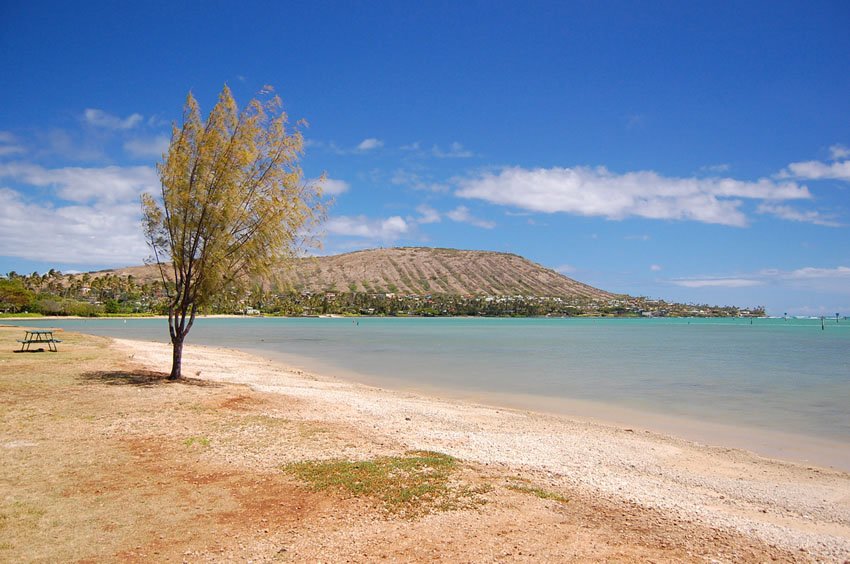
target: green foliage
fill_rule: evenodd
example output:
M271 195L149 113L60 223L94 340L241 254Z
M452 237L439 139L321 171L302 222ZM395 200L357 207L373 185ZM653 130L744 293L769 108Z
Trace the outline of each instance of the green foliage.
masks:
M44 315L53 316L70 316L91 317L104 312L102 306L87 302L51 296L40 296L33 306L34 310Z
M304 144L300 131L290 131L278 97L268 97L272 89L265 87L260 94L269 98L264 102L254 99L240 112L229 88L225 86L207 119L203 119L198 105L191 93L187 96L181 128L174 125L169 149L158 169L161 185L159 201L147 193L142 198L144 232L164 281L169 278L173 283L169 293L169 329L175 350L171 378L180 377L180 350L199 310L213 302L226 288L242 277L250 278L268 273L284 259L292 257L303 233L322 215L321 186L305 182L298 161Z
M8 279L0 279L0 312L7 313L15 313L25 311L31 308L34 297L34 293L27 288L21 279L15 277Z

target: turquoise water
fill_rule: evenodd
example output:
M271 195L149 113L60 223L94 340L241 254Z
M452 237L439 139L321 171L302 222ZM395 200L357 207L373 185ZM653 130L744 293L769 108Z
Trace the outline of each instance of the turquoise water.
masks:
M393 318L227 319L198 319L186 342L225 346L281 357L322 373L338 374L385 386L450 390L473 398L489 394L520 395L550 399L587 400L620 407L704 421L826 438L850 445L850 321L827 320L824 331L819 320L745 319L719 320L651 319L565 319ZM28 326L52 326L99 335L168 342L166 322L162 319L30 320L15 323Z

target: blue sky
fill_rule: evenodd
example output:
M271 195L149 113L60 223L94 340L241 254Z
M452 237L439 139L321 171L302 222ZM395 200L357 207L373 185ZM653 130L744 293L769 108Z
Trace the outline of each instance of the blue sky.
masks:
M303 168L311 179L326 171L335 201L324 226L324 254L383 246L423 245L513 252L605 290L688 302L767 306L770 314L850 314L850 6L845 2L300 2L54 3L4 0L0 6L0 271L89 270L142 263L147 254L138 223L139 193L158 189L154 167L190 89L207 111L225 83L243 105L266 84L274 85L291 117L309 121Z

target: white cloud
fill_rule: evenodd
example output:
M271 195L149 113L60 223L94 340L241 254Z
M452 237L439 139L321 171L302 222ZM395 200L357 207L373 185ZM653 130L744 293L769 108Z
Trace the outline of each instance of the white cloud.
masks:
M420 217L415 219L416 223L421 224L428 224L440 222L441 220L440 214L433 208L425 204L422 204L415 209L420 215Z
M576 272L577 268L575 266L568 264L564 264L554 268L555 271L562 274L568 274Z
M458 142L453 142L447 150L444 150L435 144L432 148L432 155L438 158L468 158L474 156L473 152L466 149Z
M737 288L763 285L763 281L745 278L705 278L703 279L682 279L672 280L671 282L676 285L691 288L714 287Z
M376 138L367 138L360 142L357 146L357 150L362 151L368 151L383 147L384 144L383 141Z
M796 178L814 180L841 180L850 181L850 160L846 160L838 162L826 163L818 161L809 161L792 163L784 170L777 175L780 178Z
M832 160L840 160L850 158L850 148L839 144L837 144L830 147L830 155Z
M62 264L139 264L149 254L141 233L139 195L145 191L157 191L159 186L158 176L152 167L59 168L48 169L25 162L0 165L0 178L30 188L17 190L0 187L0 247L6 255ZM36 189L53 189L53 196L28 197L24 195ZM39 245L32 245L34 228L38 234Z
M322 184L323 193L329 195L338 195L348 191L350 187L349 183L343 180L329 178L325 178Z
M430 179L409 171L399 169L395 171L390 181L394 185L406 186L414 190L436 192L446 192L450 189L447 185L437 182L435 182Z
M657 264L654 264L650 265L650 271L654 272L658 272L662 270L662 266Z
M132 139L124 143L124 149L130 154L135 157L151 157L159 159L168 149L171 140L165 135L160 135L152 138L142 138Z
M840 266L835 268L820 268L808 267L797 269L786 274L779 275L789 279L850 279L850 267Z
M486 173L479 177L460 180L456 195L463 198L474 198L497 204L515 206L527 210L550 213L561 212L589 216L599 216L615 220L631 217L658 219L686 220L734 226L747 226L747 218L740 209L741 199L769 199L773 200L806 199L811 197L808 189L793 182L778 183L767 179L749 182L726 178L668 178L651 171L642 171L619 174L613 173L602 167L592 168L586 167L539 169L530 170L511 166L497 174Z
M0 156L4 156L22 153L25 152L24 148L18 145L0 145Z
M773 215L782 219L831 227L841 227L842 224L829 217L824 216L816 211L800 211L790 206L777 204L768 202L763 202L757 208L757 213Z
M0 131L0 156L4 156L17 154L26 152L23 146L19 145L15 137L12 133L4 131Z
M324 226L328 232L337 235L358 237L374 241L391 242L406 234L410 231L410 225L401 216L394 216L384 219L370 219L361 215L356 217L346 216L339 216L328 219Z
M773 276L777 281L776 283L810 291L826 292L850 295L850 266L838 266L833 268L813 267L804 267L788 272L777 271Z
M55 187L57 196L64 200L79 203L95 201L110 202L132 201L137 205L139 195L144 192L156 192L159 188L159 181L155 168L146 166L128 167L111 166L102 168L69 167L54 169L46 169L40 166L24 163L10 163L4 165L0 163L0 178L8 178L21 183L39 187Z
M489 229L495 228L496 223L489 221L480 219L472 216L468 208L464 206L460 206L455 209L444 214L450 219L456 222L467 223L474 226Z
M700 167L700 172L712 174L718 174L728 172L731 168L730 164L724 163L719 164L707 165Z
M98 127L114 130L127 130L133 128L142 121L143 117L139 113L134 113L123 119L98 109L89 108L84 111L83 117L86 123Z
M45 134L39 135L40 139L39 146L44 148L49 153L53 153L67 159L88 161L105 159L105 155L102 148L92 145L88 142L77 138L67 131L60 129L52 129Z
M140 210L138 202L98 202L92 205L55 206L48 203L33 203L25 201L20 193L7 188L0 188L0 247L5 255L60 264L139 265L149 253L143 238L139 220ZM34 229L40 244L33 245Z
M753 273L731 276L709 276L670 280L671 284L692 288L713 287L740 288L769 285L773 286L827 292L832 292L850 295L850 267L844 266L832 268L805 267L789 271L785 271L777 269L766 269Z

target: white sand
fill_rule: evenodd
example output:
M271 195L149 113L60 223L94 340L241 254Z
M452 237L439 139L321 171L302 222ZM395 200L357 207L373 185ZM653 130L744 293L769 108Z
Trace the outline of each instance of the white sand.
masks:
M187 345L184 354L184 375L248 385L259 391L284 394L302 400L304 417L325 423L350 425L371 436L408 448L440 451L470 462L543 472L552 485L577 488L592 495L631 502L710 527L736 531L785 549L806 551L808 557L838 561L850 558L850 473L763 458L741 450L705 446L664 435L571 418L474 404L387 390L310 374L234 350ZM170 366L171 347L158 343L116 340L117 347L152 369L164 370ZM374 453L355 452L364 457Z

